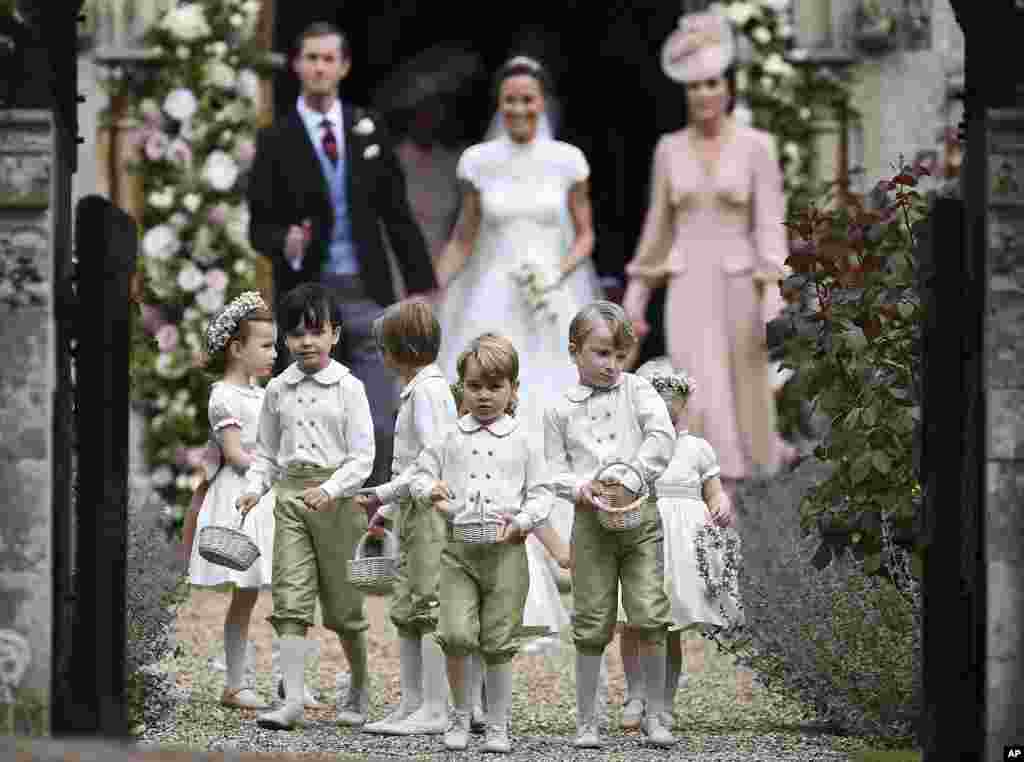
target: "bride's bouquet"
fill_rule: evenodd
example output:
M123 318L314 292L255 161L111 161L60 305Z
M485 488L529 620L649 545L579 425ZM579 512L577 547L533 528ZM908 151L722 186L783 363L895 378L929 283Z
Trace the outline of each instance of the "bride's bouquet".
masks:
M518 287L520 294L533 314L554 323L558 318L558 313L553 310L550 296L551 292L557 288L560 283L558 279L533 262L525 260L518 269L511 274Z

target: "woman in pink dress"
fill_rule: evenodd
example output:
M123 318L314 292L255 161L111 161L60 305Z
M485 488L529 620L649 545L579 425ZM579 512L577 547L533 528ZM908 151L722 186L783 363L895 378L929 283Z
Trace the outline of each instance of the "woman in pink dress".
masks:
M737 481L753 475L770 474L796 454L778 435L764 325L783 307L778 283L785 275L787 248L782 178L771 134L739 124L732 116L734 97L733 39L728 20L714 12L685 15L662 49L662 68L671 79L685 84L690 126L661 137L654 152L651 199L640 243L625 271L629 279L623 306L641 332L645 332L644 314L653 288L667 284L665 315L666 344L673 366L689 368L702 392L691 413L691 429L707 439L719 454L723 484L731 494Z

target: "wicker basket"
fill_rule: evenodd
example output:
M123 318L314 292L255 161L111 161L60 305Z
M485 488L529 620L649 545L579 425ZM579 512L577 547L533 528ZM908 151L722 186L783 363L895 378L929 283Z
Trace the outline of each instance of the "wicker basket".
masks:
M493 544L501 541L504 534L504 522L499 519L485 517L480 494L478 492L476 502L478 516L471 520L453 524L452 529L452 536L455 541L474 544Z
M242 512L237 528L213 525L204 527L199 533L198 542L198 552L201 557L213 564L226 567L238 571L247 571L260 555L260 550L254 541L241 530L247 514Z
M647 490L646 483L641 473L632 465L623 461L612 461L603 466L595 476L595 480L602 484L601 501L608 508L599 508L597 515L599 523L606 529L612 531L623 531L633 529L639 526L642 520L642 509L647 501ZM640 480L641 488L639 493L634 493L619 482L601 479L602 474L613 466L623 466L634 472Z
M390 593L398 579L397 572L398 557L397 550L397 540L391 532L384 530L384 538L378 538L368 533L362 537L355 550L355 557L348 562L348 577L351 584L364 593L376 595L385 595ZM376 547L380 552L376 555L369 555L368 552Z

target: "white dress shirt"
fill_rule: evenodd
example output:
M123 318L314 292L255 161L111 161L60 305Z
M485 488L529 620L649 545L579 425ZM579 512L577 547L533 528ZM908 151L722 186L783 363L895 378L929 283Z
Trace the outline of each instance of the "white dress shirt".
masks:
M577 384L566 392L563 401L545 412L545 451L556 495L572 502L576 500L583 485L593 479L602 467L614 461L624 461L637 468L648 486L653 485L666 469L674 454L676 434L664 401L647 380L630 373L622 373L617 383L606 390ZM629 476L620 472L620 481L631 487L635 486Z
M270 488L275 466L283 470L293 465L303 464L335 469L333 475L320 486L333 499L353 496L371 474L375 453L374 429L368 400L363 383L352 375L347 367L332 359L325 368L314 374L306 374L294 363L268 384L259 420L256 459L247 472L247 492L260 496Z
M410 497L410 483L416 470L416 459L426 445L440 438L447 427L456 422L458 416L450 386L437 364L431 364L419 370L400 393L400 406L397 414L390 482L378 486L374 492L384 505L378 510L384 518L391 517L398 509L396 502Z
M447 429L442 439L427 445L417 460L417 469L410 486L412 496L417 499L429 499L430 489L442 479L454 493L453 505L457 506L454 522L461 523L478 511L478 499L485 518L497 518L503 513L514 514L516 523L521 531L528 532L547 519L551 509L551 491L543 455L529 440L516 419L506 415L488 424L484 424L467 414Z

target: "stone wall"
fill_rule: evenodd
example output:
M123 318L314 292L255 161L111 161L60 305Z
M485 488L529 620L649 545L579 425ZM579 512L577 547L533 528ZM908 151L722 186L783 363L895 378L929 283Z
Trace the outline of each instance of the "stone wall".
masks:
M15 703L15 712L0 712L0 734L13 730L23 734L45 732L51 669L52 566L51 545L53 387L55 380L55 333L51 292L53 252L54 134L50 111L0 111L0 558L0 705Z
M986 569L988 577L987 702L989 749L987 759L996 759L1004 744L1019 743L1024 736L1024 295L1024 293L1024 108L989 112L988 307L985 319L985 380L988 427L986 489Z

